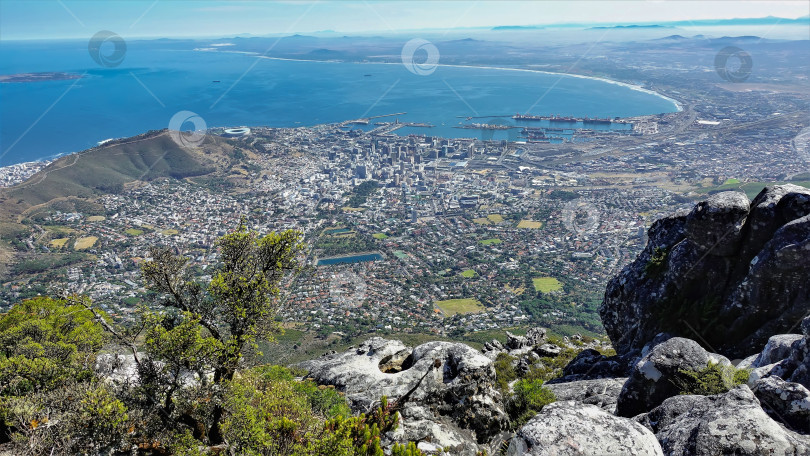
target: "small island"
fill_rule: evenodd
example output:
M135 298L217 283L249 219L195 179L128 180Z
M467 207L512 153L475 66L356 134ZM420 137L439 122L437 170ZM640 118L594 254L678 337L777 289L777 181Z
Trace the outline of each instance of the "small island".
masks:
M0 75L0 83L14 83L31 82L78 79L83 76L81 75L72 73L58 72L40 72L38 73L23 73L7 75Z

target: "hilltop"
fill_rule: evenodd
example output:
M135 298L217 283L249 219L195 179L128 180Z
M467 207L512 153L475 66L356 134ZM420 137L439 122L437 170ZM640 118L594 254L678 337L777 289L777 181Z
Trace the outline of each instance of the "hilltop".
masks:
M24 240L35 226L53 213L80 213L90 216L104 216L104 207L96 202L102 195L117 194L142 184L166 179L191 181L200 184L226 183L236 192L241 191L239 186L246 174L239 159L254 153L236 148L229 140L209 134L198 147L182 147L172 139L167 130L158 130L132 137L115 140L93 148L57 159L22 183L12 187L0 189L0 274L7 272L10 265L24 261L30 261L56 266L78 261L83 258L76 254L55 254L32 251L24 248Z
M180 179L211 174L222 170L222 166L234 149L225 139L208 135L200 148L184 148L173 141L166 130L148 132L138 136L118 140L77 153L61 157L23 183L13 187L0 190L0 220L8 222L19 222L32 215L36 208L44 207L56 201L72 198L90 200L97 195L119 191L123 186L138 181L150 181L165 177Z

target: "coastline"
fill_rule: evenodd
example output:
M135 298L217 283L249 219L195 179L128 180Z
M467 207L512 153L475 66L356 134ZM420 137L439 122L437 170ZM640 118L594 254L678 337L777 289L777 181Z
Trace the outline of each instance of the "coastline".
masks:
M683 105L677 100L661 93L638 85L597 76L590 76L571 73L566 73L526 68L499 67L493 66L467 65L443 64L436 64L437 67L482 69L487 70L510 71L515 71L550 75L564 77L570 77L598 81L625 87L632 90L656 96L673 104L677 112L683 112ZM272 60L300 62L323 63L333 63L368 65L401 65L401 63L391 62L357 62L341 60L328 60L296 59L277 57L273 57L261 55L255 52L243 51L236 51L212 49L201 49L199 48L194 51L203 52L213 52L234 53L248 55L253 55L258 58Z
M683 107L679 101L658 92L633 84L601 77L549 71L526 68L498 67L494 66L441 64L437 64L437 67L460 68L465 68L500 71L514 71L543 74L562 77L570 77L598 81L625 87L632 90L656 96L671 103L677 112L683 112ZM215 52L247 55L270 60L332 64L382 65L403 65L398 62L358 62L342 60L325 60L299 59L263 56L256 52L209 48L196 48L185 52ZM53 161L82 151L78 151L64 152L54 154L34 160L2 166L0 166L0 170L24 164ZM321 124L309 125L316 126Z

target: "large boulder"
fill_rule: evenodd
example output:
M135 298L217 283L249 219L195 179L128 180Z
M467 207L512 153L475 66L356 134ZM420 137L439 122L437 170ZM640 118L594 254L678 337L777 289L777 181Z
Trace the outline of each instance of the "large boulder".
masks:
M734 255L739 249L742 239L742 228L747 218L750 207L749 201L744 193L732 192L723 192L711 196L696 205L686 218L685 231L686 238L698 247L700 251L710 255L725 256Z
M430 342L410 349L401 342L372 337L360 346L343 353L330 355L298 364L319 384L332 385L344 392L353 411L367 412L384 396L397 403L402 418L400 427L393 437L408 440L426 440L451 449L453 454L476 454L478 444L484 443L508 428L508 419L503 410L501 396L494 387L495 371L491 360L476 350L464 344L444 342Z
M771 338L763 351L752 360L749 367L754 367L748 382L751 387L761 379L775 376L790 382L797 383L810 390L810 316L802 320L800 326L804 336L788 335L778 335ZM740 364L745 366L748 358Z
M653 431L661 444L664 453L668 455L764 455L806 455L810 450L810 443L806 437L786 429L766 414L750 389L744 384L724 394L711 396L677 396L667 399L658 407L635 419Z
M781 334L770 337L762 351L758 354L745 359L736 366L739 368L758 368L782 361L790 357L796 344L802 340L802 335L796 334Z
M586 404L595 405L610 413L614 413L616 408L617 399L627 378L603 378L601 379L595 379L553 383L546 383L544 386L553 392L558 401L574 401Z
M555 402L545 407L542 411L519 430L515 438L511 440L506 452L507 456L556 456L575 455L579 456L630 455L663 455L661 448L653 433L640 424L629 419L617 417L593 405L585 405L573 401Z
M777 376L771 376L758 380L755 384L753 390L765 411L774 419L783 423L791 429L804 434L810 433L810 391L802 385L794 382L787 382Z
M652 347L649 352L636 363L630 376L624 385L617 401L616 413L620 416L630 417L646 412L659 405L666 399L680 394L681 390L678 385L678 381L683 379L683 371L699 371L707 367L709 363L730 364L728 360L720 356L707 352L696 341L678 337L674 337Z
M750 205L743 193L727 192L716 194L697 204L691 212L676 214L656 221L649 230L649 243L637 258L608 283L599 311L604 326L618 354L636 353L658 333L668 332L676 336L697 337L709 348L731 358L742 358L762 348L771 335L791 332L797 321L810 310L810 217L810 190L793 185L765 187Z
M564 367L562 377L557 381L564 382L582 380L608 378L627 377L630 373L635 356L606 356L593 349L585 349L578 354Z

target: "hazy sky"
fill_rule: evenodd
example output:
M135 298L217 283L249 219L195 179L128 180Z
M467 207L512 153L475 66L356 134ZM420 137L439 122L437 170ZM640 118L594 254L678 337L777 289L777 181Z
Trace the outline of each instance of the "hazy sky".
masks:
M760 17L771 16L794 18L810 15L810 1L676 1L646 0L624 1L545 1L541 0L507 1L406 1L396 0L374 1L329 0L317 2L298 1L264 2L165 0L124 1L114 0L77 1L65 0L0 0L0 40L51 38L86 38L101 30L110 30L125 37L228 36L243 33L259 35L286 33L308 33L326 30L348 33L400 31L422 29L443 29L461 27L485 27L499 25L534 25L564 23L631 23L673 20Z

